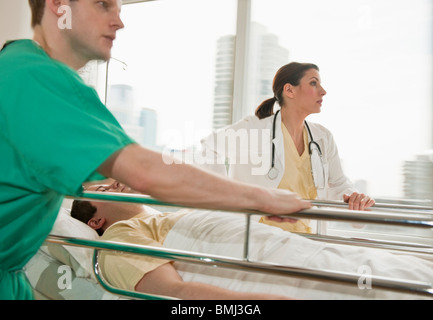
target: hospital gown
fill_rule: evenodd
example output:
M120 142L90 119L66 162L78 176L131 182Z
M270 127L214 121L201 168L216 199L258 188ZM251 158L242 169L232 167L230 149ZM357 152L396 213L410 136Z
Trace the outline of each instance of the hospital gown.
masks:
M358 274L361 280L369 273L374 276L382 276L430 282L433 280L433 262L407 255L392 254L381 250L335 245L314 241L278 228L251 221L249 260L253 261L321 270L327 269ZM129 220L116 223L109 227L103 236L103 240L154 246L220 256L242 259L244 255L244 242L246 219L242 214L197 210L188 212L152 215L148 214L139 215ZM237 291L270 293L305 299L377 299L418 298L418 296L376 289L373 281L370 289L368 282L357 285L348 285L306 280L299 278L287 277L251 272L179 262L173 264L183 280L209 284ZM127 290L133 290L143 276L168 261L153 257L130 254L106 252L100 260L100 265L107 280L114 286Z

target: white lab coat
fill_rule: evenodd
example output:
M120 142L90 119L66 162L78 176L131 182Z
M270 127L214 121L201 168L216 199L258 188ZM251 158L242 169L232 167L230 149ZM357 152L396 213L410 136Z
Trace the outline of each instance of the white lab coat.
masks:
M220 129L202 140L202 157L206 159L203 164L204 168L240 181L272 188L277 188L284 174L284 141L281 129L281 113L279 113L276 120L274 141L275 147L275 167L278 171L277 179L269 179L268 172L271 167L272 151L272 131L274 115L261 120L254 116L249 116L230 126ZM321 125L314 123L308 122L314 141L318 143L322 152L322 159L325 175L326 187L318 190L318 199L333 200L343 200L343 194L350 194L356 191L352 183L344 174L342 169L338 151L331 132ZM322 170L322 168L312 168L312 170Z

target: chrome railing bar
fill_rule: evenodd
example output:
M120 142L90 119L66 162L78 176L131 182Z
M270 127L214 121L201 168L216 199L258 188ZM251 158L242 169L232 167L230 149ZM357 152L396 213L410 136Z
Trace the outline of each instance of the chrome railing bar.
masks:
M98 282L102 287L102 288L111 293L120 296L137 299L150 300L173 300L175 298L158 295L148 294L140 292L121 289L115 287L109 284L103 275L100 269L99 262L99 250L94 250L93 262L94 272L96 278Z
M170 260L174 260L235 269L246 271L261 272L283 276L289 276L314 280L328 281L354 285L358 284L361 277L365 278L367 276L354 273L342 272L330 270L323 270L308 268L294 267L261 262L253 262L213 255L207 255L177 250L172 250L164 248L158 248L107 241L100 241L71 238L56 236L49 236L45 241L52 243L90 248L102 250L119 251L138 254L142 254ZM429 296L433 295L433 286L429 283L409 280L395 279L388 277L368 276L371 281L372 285L376 288L415 293Z
M122 4L125 5L137 3L146 2L155 1L157 0L122 0Z
M243 257L245 261L249 261L249 245L250 233L251 219L251 215L246 215L246 227L244 239L244 247L243 245L244 251L244 255Z
M411 253L423 254L428 255L432 255L433 259L433 246L414 243L409 243L394 241L388 241L372 239L368 238L352 237L345 237L333 236L310 234L301 234L305 237L313 240L337 244L345 245L349 245L369 247L379 249L401 251Z
M413 213L390 212L372 211L355 211L346 209L334 208L312 208L295 213L290 214L290 217L303 218L322 220L333 220L357 222L385 224L426 228L433 228L433 214L421 212ZM135 194L128 194L104 192L85 192L78 197L66 197L73 199L99 201L110 201L115 202L119 201L152 205L179 207L186 207L182 205L162 202L145 195ZM254 211L247 211L243 210L234 212L237 213L256 215L265 215L270 216L270 214ZM220 211L229 211L227 210L217 210Z
M355 211L346 209L326 208L313 208L305 210L289 215L292 217L305 218L321 220L332 220L356 222L360 222L381 224L405 226L433 229L433 215L422 213L405 213L393 212L371 211Z
M385 209L409 210L420 210L429 211L429 210L433 212L433 207L431 206L411 204L386 203L380 203L380 202L375 204L372 208ZM347 207L348 205L346 202L337 200L311 200L312 205L323 206L330 206Z

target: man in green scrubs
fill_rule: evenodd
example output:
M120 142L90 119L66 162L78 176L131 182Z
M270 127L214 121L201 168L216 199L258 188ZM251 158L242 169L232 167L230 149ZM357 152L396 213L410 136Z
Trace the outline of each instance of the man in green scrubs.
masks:
M135 190L148 194L165 201L183 205L236 210L243 209L257 210L278 215L290 213L310 207L309 203L300 200L297 195L279 190L270 190L230 181L187 165L166 165L161 155L141 147L128 137L118 123L101 102L94 90L86 86L75 71L91 60L109 60L116 31L124 27L120 18L121 0L29 0L32 11L33 40L22 40L6 43L0 54L0 299L33 299L32 291L24 275L23 268L37 250L51 230L64 195L79 195L82 190L81 183L110 177L126 184ZM70 8L70 28L60 28L59 21L62 17L64 4ZM284 219L275 216L276 220Z

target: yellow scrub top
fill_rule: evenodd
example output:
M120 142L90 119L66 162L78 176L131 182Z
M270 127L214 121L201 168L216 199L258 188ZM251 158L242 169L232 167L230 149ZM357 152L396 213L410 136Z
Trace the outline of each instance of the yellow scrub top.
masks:
M314 184L312 173L308 144L308 136L307 131L304 127L304 151L302 155L299 154L293 140L284 124L281 123L282 132L284 140L285 169L283 177L278 187L280 189L286 189L299 194L302 198L311 200L317 198L317 190ZM276 226L284 230L295 232L311 233L311 229L309 226L309 220L299 220L295 223L270 221L264 217L259 221L268 225Z

